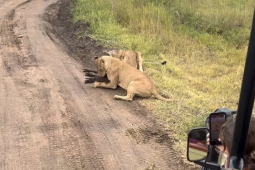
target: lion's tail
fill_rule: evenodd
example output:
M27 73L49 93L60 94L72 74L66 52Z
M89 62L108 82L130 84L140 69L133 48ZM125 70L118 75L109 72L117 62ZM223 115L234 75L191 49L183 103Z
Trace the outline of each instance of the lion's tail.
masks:
M171 102L176 101L175 99L168 99L163 97L157 93L156 93L152 95L156 96L154 97L160 100Z

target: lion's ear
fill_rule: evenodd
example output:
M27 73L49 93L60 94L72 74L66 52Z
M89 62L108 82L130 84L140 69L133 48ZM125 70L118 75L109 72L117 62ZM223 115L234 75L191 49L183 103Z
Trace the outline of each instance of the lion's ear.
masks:
M124 60L125 56L126 55L121 55L119 59L122 60Z
M117 57L121 60L123 60L124 56L124 51L121 51L119 52Z

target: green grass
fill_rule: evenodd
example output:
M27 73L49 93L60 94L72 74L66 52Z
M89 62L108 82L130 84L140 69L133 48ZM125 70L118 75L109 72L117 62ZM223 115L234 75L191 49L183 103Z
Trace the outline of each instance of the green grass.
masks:
M73 9L74 23L80 20L91 24L89 32L92 36L106 46L111 46L142 52L145 73L154 81L160 94L179 100L174 103L167 103L162 101L150 99L144 99L141 103L149 108L161 119L168 123L168 129L172 131L172 136L176 141L175 146L177 150L184 154L186 149L186 139L187 133L192 127L203 126L205 118L218 107L226 107L232 109L237 109L247 47L250 31L254 2L251 0L226 0L224 1L218 0L126 0L72 0L75 5ZM152 64L148 62L160 63L165 60L167 65Z

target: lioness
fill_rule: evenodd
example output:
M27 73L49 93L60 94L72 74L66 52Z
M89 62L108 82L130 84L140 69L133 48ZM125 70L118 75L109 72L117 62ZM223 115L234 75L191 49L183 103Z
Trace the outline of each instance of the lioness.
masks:
M174 99L167 99L159 95L156 90L155 86L145 74L131 66L119 60L119 59L108 56L103 56L99 58L95 58L95 64L97 68L97 72L100 77L105 77L103 76L107 75L107 77L110 81L109 83L101 82L95 82L93 86L94 88L99 87L109 88L116 89L118 85L124 89L127 90L127 94L128 95L124 96L115 95L114 98L128 101L132 101L132 100L135 94L136 95L143 97L149 97L154 96L159 99L161 100L168 101L174 101Z
M141 53L139 52L128 51L124 51L120 50L121 51L113 50L105 52L106 54L118 59L130 65L135 68L136 68L142 72L143 72L142 63ZM94 83L95 81L99 82L103 82L107 83L111 82L107 79L107 75L104 76L106 77L100 77L98 76L96 71L91 70L87 69L84 69L83 72L85 72L86 79L84 83L86 84L90 83Z
M126 63L134 67L143 72L142 63L141 53L140 52L126 51L120 50L119 52L115 50L111 50L113 51L109 51L106 53L113 57L117 58Z

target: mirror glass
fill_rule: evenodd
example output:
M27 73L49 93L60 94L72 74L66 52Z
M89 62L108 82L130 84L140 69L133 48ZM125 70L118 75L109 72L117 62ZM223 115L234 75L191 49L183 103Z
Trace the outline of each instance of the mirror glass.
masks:
M191 130L188 136L188 160L191 161L197 161L205 159L207 156L208 148L206 140L207 139L206 136L208 132L208 129L204 128L199 128L201 129L195 129Z
M210 131L210 144L213 145L219 145L222 143L219 140L219 136L220 130L223 124L225 123L226 119L226 114L224 113L211 113L209 117Z

